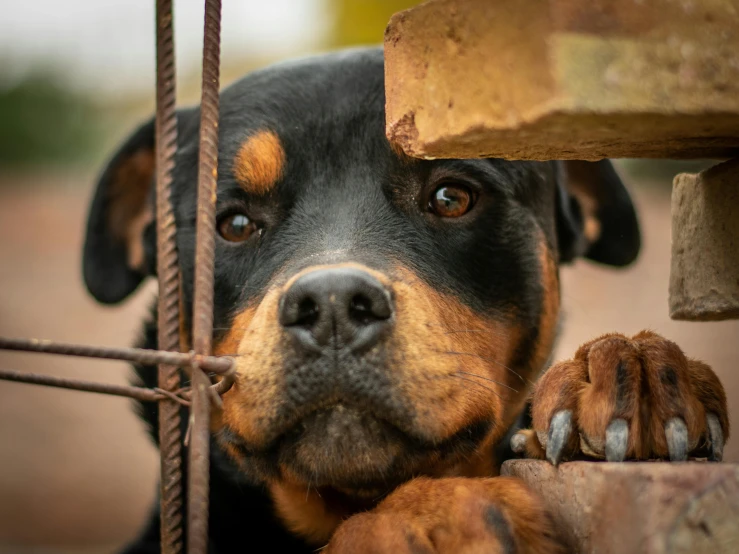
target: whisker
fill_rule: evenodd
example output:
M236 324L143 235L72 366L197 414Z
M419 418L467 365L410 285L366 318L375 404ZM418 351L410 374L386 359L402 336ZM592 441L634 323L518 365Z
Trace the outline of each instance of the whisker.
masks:
M492 382L508 389L518 394L518 391L512 387L506 384L490 378L477 374L469 372L461 371L457 371L457 373L463 374L476 377L484 380Z
M487 388L483 386L482 389L486 389L481 391L481 388L473 387L474 388L469 388L465 386L465 390L479 398L481 402L486 402L488 398L487 393ZM438 377L447 378L456 378L464 380L468 380L455 374L446 374ZM473 384L481 385L480 384L474 381L469 380Z
M451 377L455 377L459 379L464 380L477 385L478 386L491 392L496 395L496 396L502 400L503 400L502 396L496 391L490 387L488 387L481 383L455 374L452 374Z
M464 355L476 357L485 361L488 361L497 364L512 373L520 379L522 383L526 384L526 380L518 373L516 371L495 359L479 355L480 354L466 352L446 351L433 351L440 354L457 355Z
M471 332L484 333L497 336L506 337L510 335L508 332L501 331L497 331L493 329L452 329L444 333L440 333L445 335L460 332ZM447 327L447 324L426 323L427 327Z

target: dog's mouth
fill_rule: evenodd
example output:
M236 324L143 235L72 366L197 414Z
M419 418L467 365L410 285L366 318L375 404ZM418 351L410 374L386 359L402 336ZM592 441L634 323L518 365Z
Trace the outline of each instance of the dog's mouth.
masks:
M316 488L328 487L365 496L374 495L394 488L416 475L433 474L440 465L447 466L457 460L464 459L476 451L492 427L492 421L481 421L467 426L449 437L437 441L417 437L369 411L339 404L310 412L272 442L269 447L257 451L247 448L243 441L232 432L222 433L220 437L238 448L247 464L252 460L262 466L270 465L270 473L293 481L298 480Z
M281 438L278 444L278 463L302 479L314 480L318 486L353 487L359 485L365 487L382 483L395 476L393 469L407 448L408 437L396 427L372 414L339 404L309 414Z

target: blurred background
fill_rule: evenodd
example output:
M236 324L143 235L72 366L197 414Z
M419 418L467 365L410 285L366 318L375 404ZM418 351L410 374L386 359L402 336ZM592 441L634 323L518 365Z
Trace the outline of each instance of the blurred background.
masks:
M121 307L101 307L86 295L80 276L80 256L86 210L96 175L110 150L154 108L154 0L36 0L30 1L0 0L0 203L0 336L28 336L122 347L133 343L155 291L152 282ZM157 489L158 456L126 399L0 382L0 553L101 553L114 551L138 532ZM668 318L667 289L669 272L671 179L676 172L701 170L707 163L619 160L618 169L628 181L641 216L645 248L638 264L620 272L581 262L563 270L563 298L567 321L557 354L569 357L579 344L600 333L615 330L630 333L649 327L679 342L688 354L711 363L727 387L735 430L739 428L738 323L676 323ZM380 43L390 14L417 3L409 0L223 0L223 84L272 61L347 45ZM179 103L196 103L199 93L203 1L175 0ZM125 364L0 352L0 367L120 383L126 382L130 372ZM739 462L739 441L730 441L725 459Z

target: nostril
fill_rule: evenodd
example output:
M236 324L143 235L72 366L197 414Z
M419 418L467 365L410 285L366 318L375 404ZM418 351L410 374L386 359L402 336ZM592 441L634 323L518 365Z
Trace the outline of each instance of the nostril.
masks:
M312 298L308 297L301 301L298 306L297 316L292 325L296 325L308 327L315 325L319 317L319 308L316 302Z
M393 318L393 302L390 291L371 275L363 271L350 268L314 270L301 276L293 282L280 298L278 315L280 324L298 343L310 351L332 345L336 348L350 347L353 351L377 343L386 335Z
M348 308L349 319L359 325L367 325L373 322L389 319L391 313L389 302L379 294L376 298L362 293L356 293L351 299Z
M372 301L363 294L356 294L351 299L349 307L349 317L355 322L362 325L365 325L378 318L372 313Z

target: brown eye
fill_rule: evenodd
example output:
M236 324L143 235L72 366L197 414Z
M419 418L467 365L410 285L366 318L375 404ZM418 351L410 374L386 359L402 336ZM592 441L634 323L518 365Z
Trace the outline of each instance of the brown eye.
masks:
M473 207L473 194L467 187L460 185L443 185L436 189L429 203L429 207L432 212L441 217L457 218L465 214Z
M219 221L218 226L219 234L225 239L231 242L241 242L247 240L256 229L256 225L244 214L238 213L225 217Z

